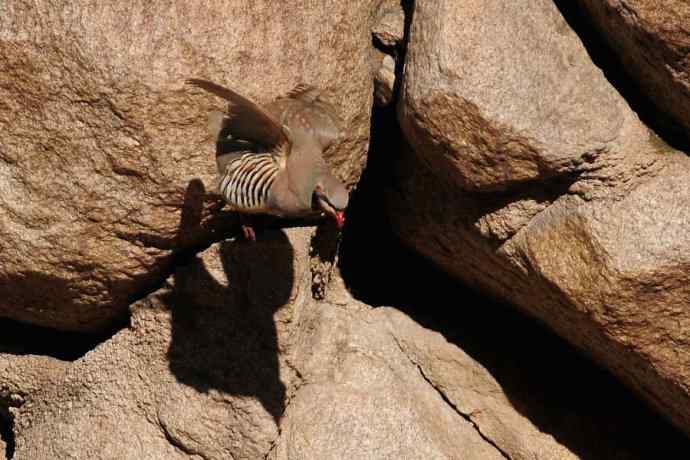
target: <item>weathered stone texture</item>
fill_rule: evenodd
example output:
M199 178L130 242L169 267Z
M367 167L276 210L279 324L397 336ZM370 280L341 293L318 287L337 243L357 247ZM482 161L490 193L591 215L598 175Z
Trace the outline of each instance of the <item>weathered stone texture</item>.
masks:
M683 430L690 428L690 311L690 241L686 231L690 224L690 159L668 147L648 131L590 60L579 40L550 1L430 2L416 1L399 111L401 126L411 146L397 169L398 182L389 197L390 212L400 238L459 278L520 306L609 368Z
M309 265L309 231L295 230L275 233L255 245L227 242L218 243L180 267L161 289L132 306L132 325L73 363L44 367L39 378L28 377L8 393L25 395L13 410L17 447L15 459L152 459L165 458L244 459L437 458L502 459L505 453L515 459L565 459L578 457L515 410L495 379L479 363L437 334L421 327L399 311L389 308L372 309L333 287L325 303L312 300ZM26 369L35 374L32 360L21 357L1 374L11 380Z
M173 250L214 239L222 227L209 209L218 201L206 193L214 188L214 144L205 131L207 111L223 107L223 102L184 87L186 77L204 77L231 87L260 102L267 102L304 82L320 87L337 108L347 127L344 139L325 155L339 176L351 185L357 181L365 160L372 93L371 27L377 2L366 0L345 3L332 1L286 8L270 1L207 2L192 8L185 2L152 3L148 2L3 2L0 6L0 293L0 316L66 330L95 330L103 327L125 311L128 303L164 277ZM184 227L183 210L197 221Z

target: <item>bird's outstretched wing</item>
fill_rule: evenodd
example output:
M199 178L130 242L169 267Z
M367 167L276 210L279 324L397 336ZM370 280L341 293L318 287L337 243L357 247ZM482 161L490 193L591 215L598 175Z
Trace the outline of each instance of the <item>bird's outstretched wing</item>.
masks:
M275 103L279 109L274 108L273 112L281 112L284 114L296 114L304 118L313 130L314 135L318 138L323 150L340 137L343 129L344 124L342 120L338 115L334 106L323 99L321 91L310 85L301 83L291 90L283 97L278 99Z
M288 138L289 129L278 122L264 109L248 99L229 89L206 80L190 79L185 82L205 90L228 101L227 113L213 112L209 115L209 131L216 139L216 159L218 170L218 191L227 203L235 209L245 212L265 212L269 193L276 177L285 167L285 161L291 150L291 143Z
M186 80L187 84L201 88L228 101L228 109L224 123L223 129L228 131L234 138L248 141L271 148L288 144L289 142L283 126L278 122L267 112L255 103L234 91L209 81L195 78Z

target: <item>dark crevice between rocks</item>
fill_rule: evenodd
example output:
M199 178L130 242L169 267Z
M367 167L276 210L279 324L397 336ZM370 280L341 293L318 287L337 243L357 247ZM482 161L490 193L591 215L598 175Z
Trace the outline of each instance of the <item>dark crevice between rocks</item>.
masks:
M543 432L551 434L559 442L582 458L630 460L657 458L690 458L690 441L645 404L607 371L599 367L537 321L523 314L515 308L485 297L452 278L432 263L401 243L393 231L386 209L386 191L398 187L394 178L395 167L401 153L402 136L393 106L373 109L370 150L362 178L351 198L339 256L340 270L347 287L355 297L369 305L396 307L424 327L438 332L485 367L497 381L515 408Z
M576 33L585 47L594 64L600 68L609 82L613 85L639 117L643 123L657 135L662 141L675 149L682 151L690 155L690 135L675 119L658 108L654 102L646 96L637 81L635 76L626 71L626 67L588 15L586 9L580 6L577 1L569 0L554 0L555 4L568 24Z
M274 452L277 446L278 440L279 440L281 435L280 430L278 434L273 440L268 450L264 456L263 455L263 460L269 460L269 459Z
M475 430L482 439L494 448L506 459L511 459L510 455L500 448L498 444L483 433L481 429L472 419L469 415L464 413L447 397L445 393L434 384L426 375L420 365L416 364L415 365L418 371L427 384L435 390L436 392L449 407L462 418L472 425Z
M388 45L381 42L376 36L372 36L372 46L382 52L391 56L397 60L399 53L399 47L394 45Z
M332 222L327 224L318 226L311 240L310 249L312 282L311 287L312 293L312 297L317 300L323 300L326 296L326 290L330 282L332 274L332 270L339 248L341 239L340 232Z
M6 459L11 459L14 457L15 447L14 422L13 417L9 410L9 404L7 404L0 398L0 438L5 444L5 451L0 453L0 454L4 454Z
M372 34L372 46L383 53L392 57L395 62L395 79L392 94L392 98L391 106L395 106L400 92L405 60L406 58L407 44L411 26L414 7L414 0L401 0L400 4L404 14L404 21L403 38L401 42L394 45L389 45L385 44L374 34Z
M381 43L374 37L374 46L378 48L382 51L394 57L395 61L395 79L391 107L395 107L399 98L404 70L404 65L406 58L408 41L411 27L414 9L414 0L401 0L401 6L404 12L404 18L405 18L403 34L403 40L395 47L387 47Z
M374 34L372 34L372 46L380 51L393 57L397 63L403 64L405 60L406 45L412 20L412 16L414 7L414 0L401 0L400 4L404 14L404 21L403 40L398 45L389 45L384 43ZM396 70L396 75L400 75L399 74ZM400 70L402 70L402 66L400 66ZM397 82L400 79L396 79Z
M128 325L128 315L121 315L105 329L97 333L84 333L63 331L24 323L7 319L0 319L0 353L7 353L21 355L27 354L48 356L65 361L74 361L80 358L103 342L109 339L120 330Z
M404 24L403 39L399 46L398 57L396 60L396 80L393 95L394 105L399 99L400 89L403 79L404 66L406 59L407 49L409 41L410 33L414 12L414 0L401 0L401 7L403 8L405 21Z

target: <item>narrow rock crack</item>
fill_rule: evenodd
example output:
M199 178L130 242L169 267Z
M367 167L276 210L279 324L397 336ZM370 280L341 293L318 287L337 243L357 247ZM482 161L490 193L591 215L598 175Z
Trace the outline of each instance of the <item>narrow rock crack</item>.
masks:
M451 401L444 392L427 377L421 365L416 362L406 351L396 336L391 333L391 337L398 347L401 352L418 371L427 384L433 388L442 399L451 409L465 420L471 424L471 425L482 439L494 448L505 458L509 460L513 458L506 452L494 441L482 432L482 431L478 424L472 419L470 414L466 414L459 409L456 404Z
M463 412L446 396L444 392L433 383L426 375L420 365L411 360L418 370L423 379L435 390L446 404L452 408L455 412L472 425L481 438L493 447L505 458L509 460L512 460L509 454L499 447L497 443L484 434L476 422L472 419L470 415Z

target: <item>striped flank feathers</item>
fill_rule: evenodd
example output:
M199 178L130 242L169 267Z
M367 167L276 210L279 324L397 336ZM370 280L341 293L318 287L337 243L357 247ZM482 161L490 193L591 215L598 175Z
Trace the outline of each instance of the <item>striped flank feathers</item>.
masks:
M238 210L253 212L265 211L270 190L276 176L280 169L275 157L272 153L252 153L243 154L227 163L225 170L222 174L219 183L219 192L227 203Z

